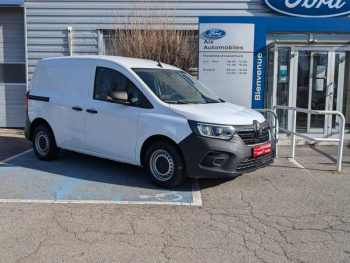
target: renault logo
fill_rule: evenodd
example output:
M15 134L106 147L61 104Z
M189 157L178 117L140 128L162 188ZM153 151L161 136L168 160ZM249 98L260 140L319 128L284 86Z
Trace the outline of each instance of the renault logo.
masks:
M255 120L254 121L254 122L256 134L257 139L261 138L260 137L261 131L261 126L259 122Z

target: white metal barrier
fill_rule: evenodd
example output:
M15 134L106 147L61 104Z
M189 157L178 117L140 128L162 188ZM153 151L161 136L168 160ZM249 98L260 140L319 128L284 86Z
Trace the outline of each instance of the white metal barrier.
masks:
M337 171L339 172L341 171L342 159L344 139L345 123L345 117L341 112L337 111L322 111L312 110L300 108L284 106L277 105L273 107L276 111L276 109L292 111L292 131L283 128L279 128L279 130L292 135L291 146L291 158L295 158L295 137L296 135L303 138L313 141L320 142L339 142L338 150L337 167ZM314 138L307 135L296 132L296 112L300 112L305 113L319 115L335 115L339 116L341 121L340 125L339 138Z
M274 137L275 141L276 152L275 153L275 158L278 158L278 139L279 123L277 114L272 110L268 109L254 109L259 112L264 112L269 113L274 116L274 121L271 128L273 128Z

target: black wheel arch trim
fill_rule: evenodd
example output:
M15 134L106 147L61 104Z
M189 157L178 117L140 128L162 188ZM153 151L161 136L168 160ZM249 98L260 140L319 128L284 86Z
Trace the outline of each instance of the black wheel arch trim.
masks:
M179 151L183 158L184 158L184 155L178 143L177 144L174 140L167 136L160 134L156 134L147 138L143 143L140 150L140 154L139 159L140 157L140 162L141 166L144 166L144 159L146 155L146 153L149 147L154 143L161 140L165 140L171 142Z
M28 117L28 127L26 124L25 132L25 136L28 140L32 141L32 138L35 128L41 125L47 125L52 132L55 138L56 138L55 133L52 128L52 127L48 121L43 118L39 117L35 119L34 118L33 122L30 122Z

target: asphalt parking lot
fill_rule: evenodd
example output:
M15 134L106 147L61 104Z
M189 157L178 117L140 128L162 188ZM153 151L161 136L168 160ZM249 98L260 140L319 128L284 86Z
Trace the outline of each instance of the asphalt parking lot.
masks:
M298 147L296 152L298 167L288 159L289 146L280 147L280 157L272 166L232 179L187 181L181 188L167 191L152 186L141 169L108 161L64 151L57 161L50 163L43 163L36 160L30 150L31 145L18 130L0 130L0 160L8 160L0 164L0 262L290 262L350 262L350 148L344 147L343 173L334 173L337 147L311 146ZM8 159L26 151L23 155Z
M144 170L141 168L67 151L61 151L59 159L53 162L43 162L38 160L32 150L28 150L19 156L5 160L0 165L1 173L0 196L0 200L10 200L14 202L42 202L120 204L135 204L139 203L156 204L191 205L201 205L200 197L196 196L197 188L198 183L189 179L182 186L169 190L161 189L152 184L144 174Z

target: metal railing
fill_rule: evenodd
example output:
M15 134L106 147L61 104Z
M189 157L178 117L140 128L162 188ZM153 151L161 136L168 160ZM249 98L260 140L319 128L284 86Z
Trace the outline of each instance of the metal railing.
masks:
M283 128L279 128L279 130L292 135L291 144L291 158L295 159L295 135L312 141L321 142L339 142L338 150L337 167L337 171L340 172L341 170L344 139L345 123L345 117L341 112L337 111L324 111L312 110L300 108L284 106L277 105L273 107L276 111L276 109L292 111L292 131ZM317 115L335 115L339 116L341 121L340 125L339 138L314 138L310 136L296 132L296 112L300 112L305 113Z
M279 125L278 116L273 110L269 109L254 109L255 111L262 112L270 113L274 117L274 121L271 128L273 129L276 150L275 151L275 157L277 160L278 156L278 137Z

